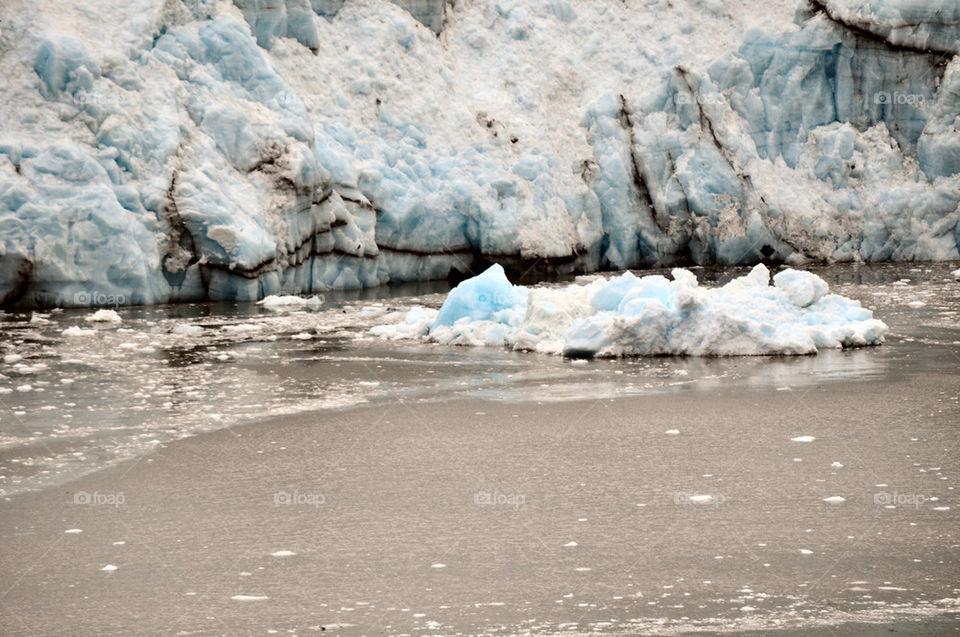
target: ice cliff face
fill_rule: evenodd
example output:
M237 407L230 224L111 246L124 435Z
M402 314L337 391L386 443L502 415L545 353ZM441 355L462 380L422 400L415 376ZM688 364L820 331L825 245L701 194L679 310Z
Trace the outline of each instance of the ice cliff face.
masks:
M957 259L960 234L960 6L952 0L783 0L678 0L565 2L557 0L113 0L95 3L6 0L0 11L0 306L81 305L246 298L448 276L495 260L514 270L568 271L657 265L822 260Z

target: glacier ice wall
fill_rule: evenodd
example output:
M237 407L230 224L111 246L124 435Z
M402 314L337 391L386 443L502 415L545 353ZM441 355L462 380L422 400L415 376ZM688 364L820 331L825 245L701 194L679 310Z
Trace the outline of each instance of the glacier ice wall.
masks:
M111 0L95 3L7 0L0 12L0 307L17 307L261 298L269 294L310 292L471 273L495 260L515 272L565 272L660 265L825 260L957 259L960 230L960 6L950 0L922 2L911 0L661 0L575 3L560 0Z

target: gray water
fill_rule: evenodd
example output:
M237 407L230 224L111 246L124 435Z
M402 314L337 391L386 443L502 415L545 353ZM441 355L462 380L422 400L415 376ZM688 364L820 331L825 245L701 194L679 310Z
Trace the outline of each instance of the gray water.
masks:
M956 372L960 339L960 284L950 277L951 264L884 264L880 265L839 265L814 269L831 284L831 291L859 300L890 326L887 346L848 351L826 351L810 357L756 357L723 359L663 358L581 362L528 353L383 342L367 334L388 312L414 305L440 306L447 288L443 283L329 295L319 311L271 311L251 303L118 308L123 321L119 326L85 322L89 309L0 315L0 355L10 362L0 363L0 496L51 486L150 451L155 446L181 437L278 415L393 401L440 401L464 396L499 401L559 401L590 397L618 397L658 392L709 390L727 386L779 388L840 379L880 380L912 370ZM698 269L697 275L708 284L720 284L745 272L741 269ZM62 331L73 326L96 330L94 335L66 337ZM196 336L170 332L184 324L203 328Z
M945 263L817 268L836 293L858 299L891 327L885 346L800 357L671 358L577 361L530 353L379 341L368 330L394 310L443 302L443 286L330 296L318 311L272 312L250 303L122 309L120 326L93 326L84 311L2 316L0 386L0 632L7 634L254 634L433 635L673 634L789 630L794 635L953 634L960 625L960 504L956 496L960 442L960 286ZM80 493L125 497L122 506L92 506L75 498ZM277 493L316 494L323 504L277 502ZM718 285L743 271L699 270L701 279ZM73 326L96 333L65 337ZM201 328L194 335L176 333L184 325Z

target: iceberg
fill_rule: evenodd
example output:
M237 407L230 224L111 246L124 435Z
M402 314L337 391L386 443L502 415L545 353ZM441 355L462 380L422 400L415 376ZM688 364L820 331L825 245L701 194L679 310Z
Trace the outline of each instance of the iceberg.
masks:
M0 7L0 309L264 299L470 274L496 261L511 273L564 274L654 266L944 259L960 259L960 9L954 0L712 0L708 2L576 3L565 0L106 0L98 3L41 1Z
M525 287L512 285L501 266L495 264L481 274L461 283L450 292L439 311L415 306L396 322L371 328L374 335L389 340L413 339L448 345L488 346L561 355L575 358L674 355L707 356L816 354L819 349L881 345L888 327L857 301L829 293L827 283L813 273L786 268L771 278L767 267L759 263L749 273L717 288L702 288L692 271L673 268L670 279L657 275L638 277L629 271L617 277L561 287Z

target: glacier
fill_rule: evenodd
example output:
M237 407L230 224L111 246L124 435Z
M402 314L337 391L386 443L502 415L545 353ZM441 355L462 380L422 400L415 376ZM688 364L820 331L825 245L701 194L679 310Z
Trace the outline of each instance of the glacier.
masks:
M496 264L477 276L463 281L450 292L439 310L416 307L371 330L374 335L389 340L417 339L447 345L502 347L579 358L672 355L712 356L816 354L819 349L881 345L888 327L857 301L829 293L827 282L809 272L785 268L772 277L764 264L758 264L748 273L718 288L701 288L693 272L674 267L671 280L659 274L640 277L628 272L614 278L594 277L593 281L560 287L527 287L511 285L502 267Z
M496 261L517 275L685 265L960 259L960 5L950 0L670 0L570 2L563 0L107 0L96 3L6 0L0 17L0 308L86 306L210 300L244 300L475 274Z

